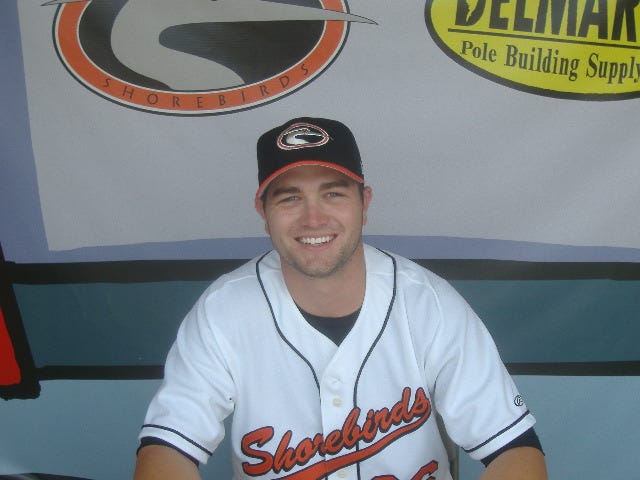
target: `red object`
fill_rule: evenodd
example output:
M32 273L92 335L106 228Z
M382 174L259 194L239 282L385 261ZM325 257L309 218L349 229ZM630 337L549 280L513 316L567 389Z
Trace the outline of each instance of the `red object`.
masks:
M7 329L4 315L0 307L0 386L7 386L19 384L21 381L21 373L15 355L15 351Z

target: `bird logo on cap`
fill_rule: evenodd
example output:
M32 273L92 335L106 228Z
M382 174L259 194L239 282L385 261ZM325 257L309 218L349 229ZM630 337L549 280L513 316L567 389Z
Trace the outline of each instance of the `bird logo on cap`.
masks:
M325 144L330 140L330 136L326 131L319 127L308 123L297 123L290 126L281 133L277 140L278 147L284 150L289 150L314 147L320 146Z

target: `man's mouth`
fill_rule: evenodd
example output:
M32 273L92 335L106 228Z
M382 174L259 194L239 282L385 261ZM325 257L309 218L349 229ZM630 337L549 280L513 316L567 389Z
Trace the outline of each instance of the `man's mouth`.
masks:
M301 237L297 240L301 243L308 245L321 245L329 242L335 238L335 235L325 235L327 236L311 237Z

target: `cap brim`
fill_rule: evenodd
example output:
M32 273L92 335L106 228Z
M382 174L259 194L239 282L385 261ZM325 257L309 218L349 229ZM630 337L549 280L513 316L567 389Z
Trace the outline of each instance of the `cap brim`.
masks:
M364 179L348 169L330 162L315 160L304 160L289 164L274 172L261 183L256 193L256 197L261 197L270 183L278 176L294 168L302 166L321 166L335 170L345 175L359 183L364 183Z

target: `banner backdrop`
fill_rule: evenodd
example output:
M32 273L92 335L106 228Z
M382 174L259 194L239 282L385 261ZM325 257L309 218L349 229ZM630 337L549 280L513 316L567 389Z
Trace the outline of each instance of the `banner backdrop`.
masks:
M640 227L637 211L640 200L640 139L635 131L640 92L640 8L638 0L17 0L0 0L0 398L10 400L0 407L0 478L126 478L132 471L138 426L181 318L210 281L271 247L253 206L257 180L255 141L262 132L295 116L324 116L344 121L353 129L361 149L366 179L374 193L365 231L367 242L413 259L452 283L486 322L509 369L529 391L552 478L636 478L639 420L634 408L640 370ZM596 397L606 414L583 419ZM221 479L229 462L213 461L212 470Z
M78 249L89 249L94 260L115 247L182 242L181 256L191 256L199 241L218 242L208 256L230 257L234 251L265 236L252 204L256 186L255 139L265 130L292 117L304 115L334 117L351 125L362 148L366 180L375 188L367 235L401 247L408 256L600 261L640 261L638 136L634 133L640 66L637 39L638 8L631 2L485 2L408 0L404 2L315 0L303 1L222 0L158 1L134 0L42 1L18 1L19 25L30 144L20 146L25 158L3 158L2 189L32 217L28 228L11 218L1 240L7 260L42 261L59 251L78 259ZM33 156L35 195L11 179L16 163L30 162ZM41 244L33 243L33 225L43 224ZM9 83L23 77L16 71L4 73ZM21 96L7 99L19 112ZM6 53L14 62L20 51Z

